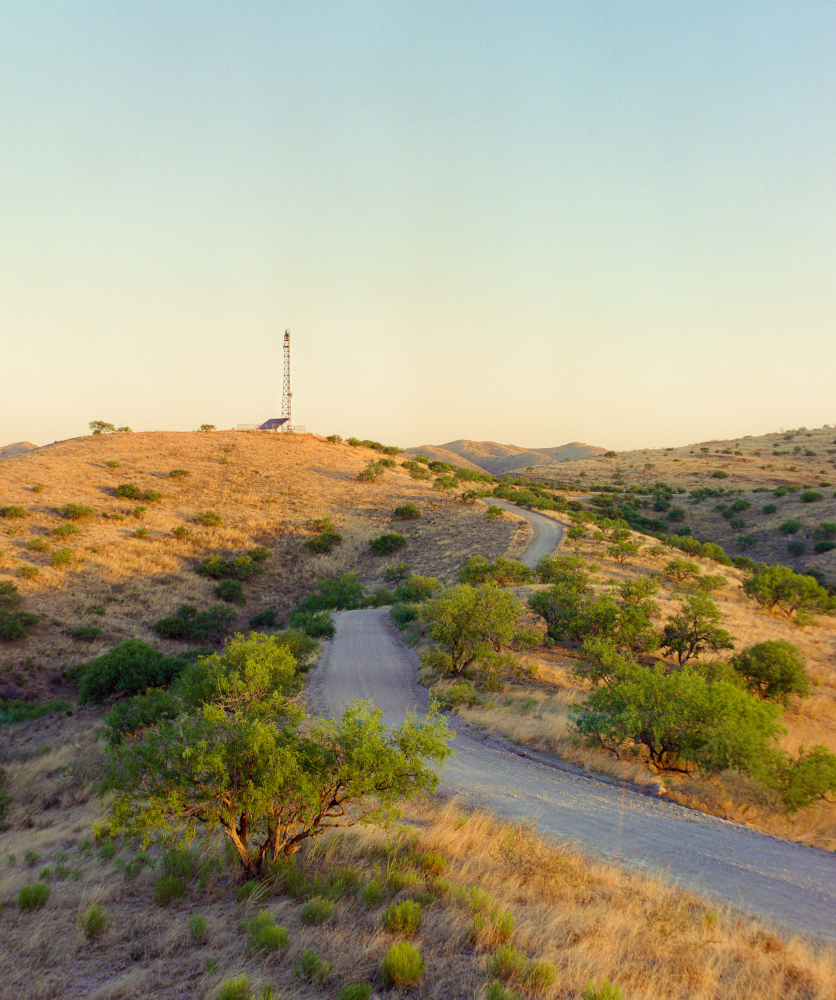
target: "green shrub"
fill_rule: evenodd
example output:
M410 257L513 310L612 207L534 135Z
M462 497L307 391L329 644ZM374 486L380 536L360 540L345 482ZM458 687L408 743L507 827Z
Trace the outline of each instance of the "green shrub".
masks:
M332 901L319 896L313 896L299 907L299 918L302 923L308 925L317 925L321 924L330 917L333 913L335 905Z
M382 925L386 931L412 936L420 930L422 922L422 910L420 904L410 899L401 903L393 902L384 910L381 919Z
M266 897L268 889L267 883L259 880L253 879L238 887L235 891L235 895L237 903L245 903L251 901L259 902Z
M403 630L407 625L418 618L421 610L419 605L396 603L390 608L389 615L399 630Z
M339 989L337 993L337 1000L370 1000L372 993L372 986L366 982L360 982L358 983L346 984Z
M54 551L53 550L51 562L53 567L57 567L68 564L72 562L74 551L72 548L64 547Z
M722 479L727 478L727 473L722 470L718 470L711 473L711 478Z
M83 932L87 939L91 940L97 937L106 931L109 925L109 920L103 907L97 904L92 904L84 913L80 915L80 921Z
M407 545L406 539L402 535L393 532L389 532L370 540L369 545L370 550L376 555L380 556L389 554Z
M39 567L29 565L28 566L24 566L18 569L18 574L25 579L32 579L40 575ZM2 554L2 550L0 550L0 555Z
M23 887L19 892L17 898L17 906L22 911L27 911L40 909L45 906L51 892L51 888L39 882L32 885Z
M27 544L27 549L31 551L49 551L49 543L44 537L38 537L40 538L31 539Z
M823 494L815 490L810 489L802 491L799 495L799 500L805 503L816 502L823 499Z
M27 867L33 867L41 860L42 856L37 850L28 850L24 855L24 862Z
M257 916L246 922L248 951L274 951L285 949L289 946L289 934L285 928L276 924L274 916L268 910L261 910Z
M440 854L433 852L427 852L420 856L419 862L424 871L430 875L439 875L447 869L448 863L446 859Z
M308 947L303 950L301 957L300 962L294 964L294 969L297 975L301 978L313 979L321 984L329 974L331 969L331 964L323 959L317 952L314 947Z
M10 581L0 581L0 608L5 609L13 609L21 606L23 602L23 597L20 593L17 585Z
M795 533L800 530L802 526L800 521L796 519L787 519L778 526L778 530L783 533L788 534Z
M383 465L379 462L370 461L365 469L358 473L357 478L358 482L375 482L383 473L384 469Z
M133 483L124 483L116 487L114 493L114 497L136 500L142 499L142 493Z
M493 580L501 587L532 582L534 578L534 571L521 563L501 557L491 563L482 556L477 555L472 557L459 568L459 582L477 585Z
M396 519L408 520L420 518L422 515L420 508L412 502L399 506L394 509L393 516Z
M323 532L307 540L304 544L306 549L314 553L319 554L329 553L338 545L342 543L342 535L334 530Z
M818 541L813 545L814 552L819 553L827 552L836 549L836 541Z
M582 1000L624 1000L623 995L618 985L612 984L607 979L603 979L600 987L596 987L591 981L587 984Z
M382 972L385 985L389 988L399 988L412 986L419 978L425 967L425 963L418 948L410 942L404 941L392 945L386 953L382 962Z
M59 514L69 520L78 520L93 516L94 512L90 507L73 503L68 503L59 510Z
M762 509L763 514L767 515L771 515L777 511L777 507L774 503L770 503L765 505Z
M104 718L108 743L117 744L126 736L138 733L165 720L177 718L183 712L183 706L179 698L170 692L161 688L149 688L144 695L138 695L113 707Z
M327 610L351 610L363 607L365 603L365 589L354 573L347 573L337 578L322 578L317 581L316 588L317 592L304 600L298 605L296 610L301 612Z
M24 611L8 611L0 609L0 640L9 641L26 638L27 630L39 623L39 616L33 613Z
M276 610L268 609L253 616L249 620L250 625L256 628L264 627L271 628L276 624L277 615Z
M524 974L525 983L527 988L535 992L542 992L546 990L556 982L558 977L558 970L552 961L541 959L529 963Z
M805 661L794 645L785 640L762 641L745 649L731 658L731 665L743 679L748 690L761 699L776 701L788 706L790 694L795 694L804 697L809 695L809 680L805 671Z
M522 978L529 965L527 957L512 944L504 943L499 946L490 957L487 964L488 974L493 977L502 980L518 980Z
M250 1000L251 996L251 992L247 980L246 974L242 974L239 978L225 980L218 989L215 995L215 1000Z
M208 938L206 917L196 913L191 915L188 921L188 926L190 935L195 942L200 945L204 944Z
M68 524L63 524L56 527L52 530L52 534L59 537L67 537L76 534L80 534L80 529L75 524L67 523Z
M87 624L80 626L72 630L72 634L74 638L85 641L92 641L99 638L104 634L102 630L96 626Z
M793 540L787 543L787 550L792 556L797 557L803 554L806 550L806 545L804 542L797 540Z
M394 600L400 603L413 604L418 604L430 598L436 590L441 589L441 583L435 578L421 576L417 574L412 574L409 579L396 587L393 596Z
M816 799L822 798L827 794L836 792L836 756L824 746L818 745L807 750L802 746L799 751L799 756L794 759L782 754L776 763L767 781L781 796L789 812L811 805Z
M205 527L215 527L223 525L223 519L220 514L212 510L206 510L208 511L198 512L194 517L195 522Z
M363 888L362 893L363 900L366 906L371 908L377 905L384 896L384 891L380 885L376 880L369 880Z
M0 704L0 725L6 725L24 721L31 721L49 714L62 713L73 714L67 702L63 700L53 700L47 703L29 702L17 699L13 699Z
M187 477L191 474L189 470L181 469L173 469L169 471L168 476L171 479L179 479Z
M13 505L9 505L0 508L0 517L8 519L20 519L28 516L28 511L23 506Z
M816 540L832 540L836 539L836 523L830 522L823 522L815 528L812 533L812 537Z
M166 686L181 673L187 662L181 657L168 657L141 640L131 638L124 641L85 666L79 687L79 704L91 703L100 704L112 694L132 695L144 692L149 688Z
M195 572L203 576L218 580L245 580L252 576L264 574L265 570L260 559L254 559L250 553L229 559L218 556L208 556L195 568Z
M225 605L215 605L203 612L198 613L194 605L183 605L173 615L155 622L154 630L162 637L199 642L208 641L219 644L228 635L237 616L233 609Z
M243 586L240 580L228 579L224 579L213 588L213 592L216 596L229 603L243 604L247 602L243 592Z
M503 509L497 505L490 505L487 510L486 515L487 518L492 520L493 519L503 517L505 513Z
M318 612L310 611L306 612L298 611L293 612L288 621L289 627L300 630L312 638L333 638L336 628L331 613L323 610Z
M186 891L185 882L175 874L165 874L155 883L153 893L154 902L159 906L167 906L174 900L184 898Z

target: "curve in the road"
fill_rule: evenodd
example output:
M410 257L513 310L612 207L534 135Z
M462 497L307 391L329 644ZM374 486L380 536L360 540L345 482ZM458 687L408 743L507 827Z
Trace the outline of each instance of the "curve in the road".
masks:
M524 518L534 528L534 535L523 554L519 557L519 561L530 567L534 567L537 561L543 556L551 553L558 547L563 535L563 527L561 523L541 513L497 499L492 499L491 503L499 506L506 510Z
M482 741L460 731L455 741L456 755L441 774L444 789L469 796L510 820L533 820L544 834L561 841L576 841L606 856L666 873L680 883L789 926L816 935L836 936L836 855L785 841L690 810L668 801L635 794L627 788L555 769L532 757L519 756L490 741ZM427 707L427 692L417 684L417 657L390 625L386 609L344 612L337 616L337 631L320 672L321 697L328 714L338 715L353 698L367 698L379 705L389 725L402 721L408 712L423 714ZM545 533L558 523L532 511L512 508L528 519L543 519L534 528ZM523 559L531 565L545 552L531 549L538 544L538 534ZM559 534L542 544L556 544Z

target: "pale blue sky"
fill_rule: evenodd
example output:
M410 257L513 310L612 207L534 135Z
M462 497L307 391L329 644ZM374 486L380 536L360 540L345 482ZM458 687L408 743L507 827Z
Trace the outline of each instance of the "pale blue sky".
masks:
M809 2L407 3L29 2L5 7L0 24L0 445L24 438L40 443L84 433L91 418L144 429L192 429L204 420L225 427L279 414L281 333L293 331L294 419L321 433L367 436L404 446L467 437L542 447L577 439L616 448L669 445L836 421L836 4Z

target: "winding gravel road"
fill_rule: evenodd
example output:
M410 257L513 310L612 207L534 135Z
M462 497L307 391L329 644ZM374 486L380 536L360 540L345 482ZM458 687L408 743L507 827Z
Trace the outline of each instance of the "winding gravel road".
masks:
M639 794L629 788L560 769L549 762L490 739L483 740L460 731L455 740L456 755L441 773L444 790L459 793L509 819L533 821L544 834L560 842L575 841L607 857L660 872L689 887L801 931L836 938L836 855L794 844L692 811L666 800ZM427 709L427 692L416 683L418 660L390 625L386 609L344 612L336 616L338 630L324 657L319 674L320 696L328 713L337 716L352 698L370 698L381 708L389 725L399 723L409 711L422 715ZM558 544L562 529L556 521L534 512L512 507L532 523L536 534L522 561L531 564Z

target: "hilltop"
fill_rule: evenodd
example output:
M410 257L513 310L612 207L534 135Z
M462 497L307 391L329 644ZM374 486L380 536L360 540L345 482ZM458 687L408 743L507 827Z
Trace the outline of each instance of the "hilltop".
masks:
M427 445L405 450L410 455L424 454L433 459L497 475L523 471L527 469L558 465L568 460L592 458L606 453L606 449L577 442L555 447L531 449L489 441L478 442L460 439L439 446Z
M12 457L23 454L36 449L39 446L27 441L20 441L0 448L0 459Z

